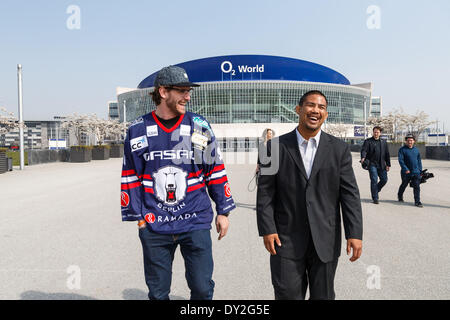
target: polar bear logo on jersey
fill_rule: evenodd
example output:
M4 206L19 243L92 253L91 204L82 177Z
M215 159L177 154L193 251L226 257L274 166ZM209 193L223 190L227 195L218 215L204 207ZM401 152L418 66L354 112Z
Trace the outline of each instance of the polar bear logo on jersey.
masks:
M159 200L163 202L167 205L176 205L185 198L187 186L186 179L188 173L179 168L174 166L167 166L162 168L161 168L154 174L155 186L156 195Z

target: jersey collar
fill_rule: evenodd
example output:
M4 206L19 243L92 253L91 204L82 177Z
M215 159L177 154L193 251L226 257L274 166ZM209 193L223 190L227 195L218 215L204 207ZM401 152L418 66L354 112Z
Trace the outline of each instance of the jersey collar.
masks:
M184 114L182 114L177 122L173 127L169 129L167 128L160 122L155 113L155 111L151 111L153 112L151 113L155 121L160 128L164 131L168 133L170 133L174 131L174 130L178 128L178 127L182 121L184 117Z

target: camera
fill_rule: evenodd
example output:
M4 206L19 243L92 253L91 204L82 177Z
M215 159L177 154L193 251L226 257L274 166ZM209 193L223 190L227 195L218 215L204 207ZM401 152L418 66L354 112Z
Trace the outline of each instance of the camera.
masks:
M423 169L420 174L421 178L420 180L420 184L425 183L429 178L433 178L434 176L434 174L426 171L429 169ZM413 187L413 184L411 180L410 185L410 187Z

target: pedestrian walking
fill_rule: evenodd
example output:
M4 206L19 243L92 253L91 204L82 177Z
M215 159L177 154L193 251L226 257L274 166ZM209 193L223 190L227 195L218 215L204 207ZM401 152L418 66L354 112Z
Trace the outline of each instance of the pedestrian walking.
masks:
M368 170L369 172L372 200L374 204L379 204L379 193L388 181L388 177L387 173L391 166L389 150L386 142L381 136L382 128L376 125L373 129L373 134L371 138L365 140L361 150L361 163L363 163L366 159L369 160Z
M420 200L420 185L422 166L421 158L419 150L414 146L415 142L415 138L412 134L408 134L405 138L405 145L400 148L398 152L398 160L401 167L401 176L402 182L399 188L398 193L398 201L404 202L403 195L406 188L411 181L412 187L413 185L413 190L415 206L419 207L423 207L423 206Z

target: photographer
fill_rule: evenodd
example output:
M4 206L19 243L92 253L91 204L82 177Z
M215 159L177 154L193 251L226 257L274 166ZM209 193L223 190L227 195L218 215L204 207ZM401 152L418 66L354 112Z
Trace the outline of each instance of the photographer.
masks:
M414 146L415 141L415 137L409 133L405 138L405 145L399 149L398 156L398 160L401 167L401 174L402 182L399 188L398 193L398 201L404 202L403 198L403 194L408 184L411 182L413 187L415 206L420 207L424 207L420 201L420 182L421 178L422 164L419 150Z

